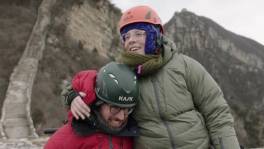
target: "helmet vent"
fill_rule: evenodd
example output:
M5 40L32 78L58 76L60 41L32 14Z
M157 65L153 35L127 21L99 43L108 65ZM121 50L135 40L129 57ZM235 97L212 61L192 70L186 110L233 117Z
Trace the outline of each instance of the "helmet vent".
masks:
M117 78L112 74L108 74L110 77L114 79L115 78Z
M114 79L115 83L118 84L118 81Z
M123 89L127 94L129 94L133 91L131 90L129 90Z
M151 19L151 10L149 10L145 16L145 19Z
M134 84L137 84L137 77L135 75L134 80Z
M117 85L118 83L118 82L116 78L113 74L108 74L110 78L112 78Z

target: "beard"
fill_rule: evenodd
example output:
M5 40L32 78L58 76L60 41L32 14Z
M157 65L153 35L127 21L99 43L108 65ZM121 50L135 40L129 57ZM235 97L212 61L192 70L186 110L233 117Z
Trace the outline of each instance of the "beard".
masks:
M121 131L122 131L125 126L126 126L127 122L127 120L119 127L114 127L110 125L107 121L108 120L103 119L101 115L98 111L94 111L97 118L98 125L97 127L101 130L106 133L113 134L117 134ZM110 120L112 120L114 119L110 117Z

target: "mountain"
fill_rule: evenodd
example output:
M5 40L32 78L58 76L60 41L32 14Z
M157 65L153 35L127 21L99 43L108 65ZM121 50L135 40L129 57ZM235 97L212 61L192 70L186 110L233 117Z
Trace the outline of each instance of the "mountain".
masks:
M115 58L121 48L117 27L117 22L121 15L121 11L107 0L45 0L36 2L32 0L15 0L11 2L7 0L0 2L0 41L0 48L1 52L0 61L0 105L2 109L1 127L2 137L20 137L36 135L43 136L43 129L61 126L66 118L66 108L62 103L60 94L63 87L78 71L86 69L96 69ZM165 24L165 35L175 42L181 52L192 57L200 62L209 72L222 88L226 99L229 104L235 119L235 127L241 144L250 147L264 146L264 112L263 108L264 104L264 56L264 46L251 39L238 35L227 30L208 18L197 15L184 9L180 12L176 12L169 22ZM30 126L29 133L23 129ZM6 124L12 124L7 127L2 127ZM23 132L18 136L17 131ZM16 11L5 11L7 9ZM2 133L6 131L6 136Z

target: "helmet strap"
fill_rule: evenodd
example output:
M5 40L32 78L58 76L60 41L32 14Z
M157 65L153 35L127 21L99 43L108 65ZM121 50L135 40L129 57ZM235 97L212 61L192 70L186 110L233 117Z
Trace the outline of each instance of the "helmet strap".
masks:
M161 33L158 37L157 35L156 45L157 49L156 47L156 54L160 54L161 51L160 50L162 49L163 43L163 36Z

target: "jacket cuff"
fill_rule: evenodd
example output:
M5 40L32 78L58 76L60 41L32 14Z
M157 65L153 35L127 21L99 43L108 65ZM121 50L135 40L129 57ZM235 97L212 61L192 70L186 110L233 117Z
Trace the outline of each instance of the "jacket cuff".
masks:
M220 137L216 138L213 140L212 141L214 148L215 149L240 149L240 147L236 136L229 136L225 137Z
M69 90L64 96L65 101L64 99L65 103L65 105L70 106L71 104L71 103L75 97L79 96L79 93L75 91L72 89L73 90Z

